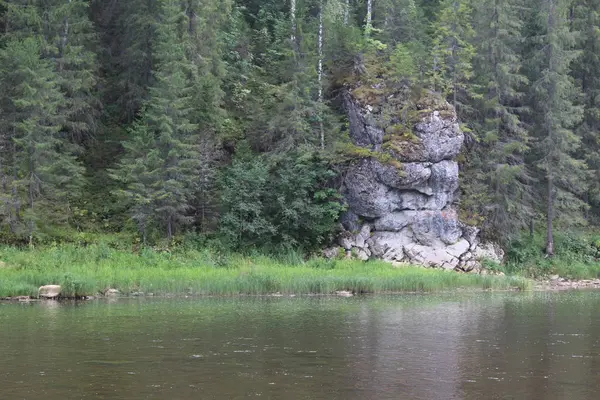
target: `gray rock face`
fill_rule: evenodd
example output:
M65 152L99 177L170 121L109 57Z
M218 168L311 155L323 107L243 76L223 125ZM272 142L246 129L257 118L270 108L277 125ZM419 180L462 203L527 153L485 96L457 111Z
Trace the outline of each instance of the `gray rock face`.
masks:
M343 193L350 210L340 219L346 231L340 238L340 245L363 259L374 257L397 263L411 263L425 266L468 271L482 268L475 268L481 258L498 259L497 249L490 245L482 247L479 242L479 229L461 224L454 204L459 187L459 167L454 158L459 154L465 137L460 130L454 112L449 112L450 106L439 99L434 103L443 105L443 110L421 110L412 130L414 137L406 138L386 134L379 114L386 104L375 107L361 104L354 98L350 90L343 96L350 123L350 135L355 145L367 148L386 156L358 159L348 170L344 180ZM385 146L388 141L393 141L395 146Z
M436 163L445 160L449 160L455 157L460 153L464 139L464 135L460 129L455 115L450 119L442 118L439 111L434 111L427 117L423 118L421 123L416 124L415 129L416 136L420 138L422 142L423 153L418 161L428 161Z

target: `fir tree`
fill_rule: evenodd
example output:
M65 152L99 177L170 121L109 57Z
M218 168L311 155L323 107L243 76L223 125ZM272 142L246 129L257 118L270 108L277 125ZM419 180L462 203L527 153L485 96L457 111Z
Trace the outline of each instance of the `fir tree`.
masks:
M96 95L96 86L98 79L98 66L95 55L92 49L95 45L95 35L92 24L88 15L88 0L53 0L39 2L40 14L46 16L47 21L43 26L42 35L45 39L44 56L54 60L56 64L56 70L60 78L60 88L65 98L65 108L68 114L65 126L66 132L75 142L80 143L89 138L97 131L98 121L101 109L101 105Z
M2 95L1 108L5 123L4 128L9 128L5 143L10 148L4 148L5 162L5 178L10 179L13 213L11 217L11 228L15 231L18 227L32 240L39 231L40 225L48 225L53 222L67 222L71 215L70 203L72 199L78 196L82 183L83 169L76 159L77 149L60 135L68 116L64 108L65 100L59 88L60 77L54 72L52 63L48 60L40 58L41 46L35 38L10 40L0 52L0 69L2 73Z
M574 7L575 29L581 32L581 41L582 51L579 58L574 62L573 73L583 91L584 97L584 117L581 124L577 130L578 134L582 139L582 149L589 171L589 177L585 180L590 183L583 199L592 206L596 216L600 216L600 0L580 0Z
M191 90L194 86L190 81L194 67L186 57L185 47L181 38L181 23L185 18L176 0L164 0L160 20L157 26L157 40L156 49L157 67L154 76L156 82L150 89L150 97L139 121L134 127L131 133L133 137L126 145L127 152L121 162L119 170L114 175L125 183L125 188L122 193L132 201L131 216L137 221L144 236L149 225L165 229L168 240L172 238L178 228L192 222L189 215L200 161L197 127L191 121ZM139 156L137 145L149 153L142 161L135 161Z
M473 101L475 114L468 119L474 127L479 140L472 160L465 178L463 190L467 192L466 201L472 196L481 196L483 191L475 189L478 180L488 188L486 197L479 199L480 213L487 216L490 231L497 232L495 236L499 238L507 238L523 229L532 217L532 178L525 163L525 155L528 151L529 137L521 118L525 111L525 95L524 90L528 82L522 71L521 47L523 23L521 15L523 10L522 0L484 0L477 3L475 10L477 54L474 59L474 75L473 84L478 92Z
M153 83L154 46L157 40L156 33L157 14L159 9L159 0L133 0L114 2L108 2L101 0L93 0L91 5L94 24L100 28L99 40L101 45L100 57L105 81L104 89L101 93L106 110L111 118L120 123L131 123L136 117L142 106L149 96L149 88Z
M451 102L461 116L470 92L469 81L472 76L472 61L475 51L472 42L474 34L472 26L472 11L468 0L442 0L440 4L440 11L439 18L434 25L433 56L433 63L431 73L431 79L434 89L449 95Z
M569 75L571 62L577 57L578 52L574 50L576 34L569 30L569 22L567 18L569 11L569 2L565 0L540 0L534 9L538 14L538 21L541 31L532 39L536 46L531 60L535 65L531 88L532 92L533 123L537 139L534 149L535 165L541 173L546 185L547 246L546 254L551 257L555 252L553 227L556 214L564 219L570 219L572 224L580 217L583 206L580 196L585 189L585 163L577 158L581 140L572 129L581 121L582 108L575 104L580 93Z
M93 28L88 15L88 2L84 0L38 0L32 1L12 0L6 2L6 15L10 22L6 27L5 37L16 39L34 38L40 42L40 55L54 63L54 68L59 78L59 86L64 95L66 118L64 126L65 133L75 142L80 144L95 132L101 106L95 94L98 73L95 54L91 50L95 43Z

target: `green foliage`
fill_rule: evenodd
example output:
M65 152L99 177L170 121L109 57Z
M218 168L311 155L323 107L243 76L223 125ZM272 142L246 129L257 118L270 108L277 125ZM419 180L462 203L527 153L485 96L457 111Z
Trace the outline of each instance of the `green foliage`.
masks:
M414 53L409 46L402 44L397 44L390 56L390 60L388 64L391 76L397 79L404 79L416 77L418 72L416 63L413 55Z
M566 232L556 232L555 240L556 252L556 257L547 257L545 253L546 239L545 235L537 233L533 238L524 235L513 241L509 247L506 258L507 260L505 268L508 273L516 273L535 278L541 278L556 274L562 277L572 279L587 279L600 277L600 255L597 244L597 237L589 234Z
M341 206L333 189L341 183L329 176L329 169L341 172L355 160L368 157L402 168L392 155L414 151L420 144L413 125L436 109L445 120L456 112L441 99L447 98L456 106L466 145L458 159L461 165L461 218L484 229L486 236L508 244L527 224L549 218L561 228L599 224L600 218L600 119L599 0L375 0L371 1L319 0L296 1L293 16L290 2L269 0L131 0L127 1L75 0L0 0L0 241L47 243L66 241L75 227L75 238L107 232L139 232L140 239L166 247L196 233L208 247L218 232L239 249L288 246L314 248L327 241ZM381 152L350 145L343 91L349 91L363 105L373 107L371 115L386 132ZM252 153L240 158L242 143L249 143ZM319 148L318 161L310 157Z
M474 36L472 25L472 11L469 0L441 0L439 16L433 27L434 33L432 45L433 54L432 67L429 74L432 87L450 97L453 105L461 115L471 92L469 81L472 76L472 61L475 51L472 40Z
M65 99L58 86L58 76L54 71L50 61L40 58L40 43L33 38L10 40L0 52L1 89L0 108L3 116L4 146L2 153L3 160L1 173L4 178L3 193L6 205L3 218L12 234L27 236L31 242L34 236L42 235L41 227L53 223L67 222L71 216L70 204L78 196L82 185L83 167L76 161L77 148L62 137L61 130L67 120L64 108Z
M158 64L154 75L156 82L150 89L150 98L141 116L132 129L130 141L125 143L126 153L120 164L120 168L114 174L114 178L124 183L125 189L120 192L131 204L131 218L136 221L145 241L149 230L153 228L165 229L167 238L171 239L175 233L176 229L192 222L188 214L191 208L192 197L195 193L194 187L202 160L199 147L198 127L191 122L192 98L190 93L193 86L190 77L195 68L186 58L184 45L179 43L178 30L182 16L177 1L165 1L162 10L162 20L157 29L157 56Z
M325 242L334 231L335 223L343 208L338 193L334 190L327 187L327 182L335 176L326 163L316 152L300 152L270 159L263 159L244 154L237 157L230 168L225 172L221 185L221 200L224 208L221 220L221 232L226 243L235 249L254 247L276 248L283 247L299 247L309 250Z
M586 206L581 200L581 195L585 190L585 175L586 165L578 153L582 141L574 129L581 120L583 109L578 103L581 92L569 74L571 64L579 54L575 48L577 33L572 31L567 17L569 11L570 1L540 0L539 6L542 11L538 16L539 32L534 41L533 56L530 61L536 63L531 67L532 95L534 113L533 124L537 140L534 149L534 164L545 182L546 213L548 222L547 254L553 255L552 223L557 215L561 220L569 219L571 224L581 221L581 210Z
M468 164L462 184L464 195L461 205L464 213L476 218L476 224L484 227L487 235L503 242L507 241L526 227L533 216L533 195L531 186L532 180L530 169L525 162L525 155L529 151L530 137L520 118L526 112L524 87L529 82L523 74L520 47L522 40L523 21L521 0L485 1L474 3L475 26L477 53L474 59L474 87L477 92L473 102L473 112L479 116L468 116L477 142L468 153Z
M385 262L364 262L349 260L328 261L319 259L299 260L289 263L257 254L251 257L230 253L222 265L216 265L214 254L208 250L175 250L170 253L147 249L137 254L94 245L85 248L69 245L29 250L7 247L1 249L3 265L0 269L0 297L24 295L37 296L37 287L51 283L62 285L65 296L97 295L108 288L115 288L125 295L137 292L156 295L224 295L313 294L331 294L343 290L359 293L432 292L460 289L474 290L491 289L505 290L517 288L523 290L530 288L531 284L528 280L516 277L499 277L452 273L436 270L413 267L396 268Z

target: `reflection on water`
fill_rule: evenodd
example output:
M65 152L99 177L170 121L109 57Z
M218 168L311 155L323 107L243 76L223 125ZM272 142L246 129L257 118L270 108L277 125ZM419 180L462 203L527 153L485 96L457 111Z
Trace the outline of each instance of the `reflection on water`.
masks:
M250 398L287 399L600 399L600 321L594 312L600 308L600 292L571 293L424 295L356 298L256 298L171 300L145 299L124 300L114 303L99 301L83 303L0 304L0 399L7 399L143 399L243 399Z

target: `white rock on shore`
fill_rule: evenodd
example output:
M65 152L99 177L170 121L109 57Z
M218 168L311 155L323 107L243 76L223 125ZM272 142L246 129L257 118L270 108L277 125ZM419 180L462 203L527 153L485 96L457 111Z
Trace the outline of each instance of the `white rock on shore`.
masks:
M38 290L38 297L50 299L48 298L57 298L61 293L61 286L59 285L44 285L46 286L41 286Z

